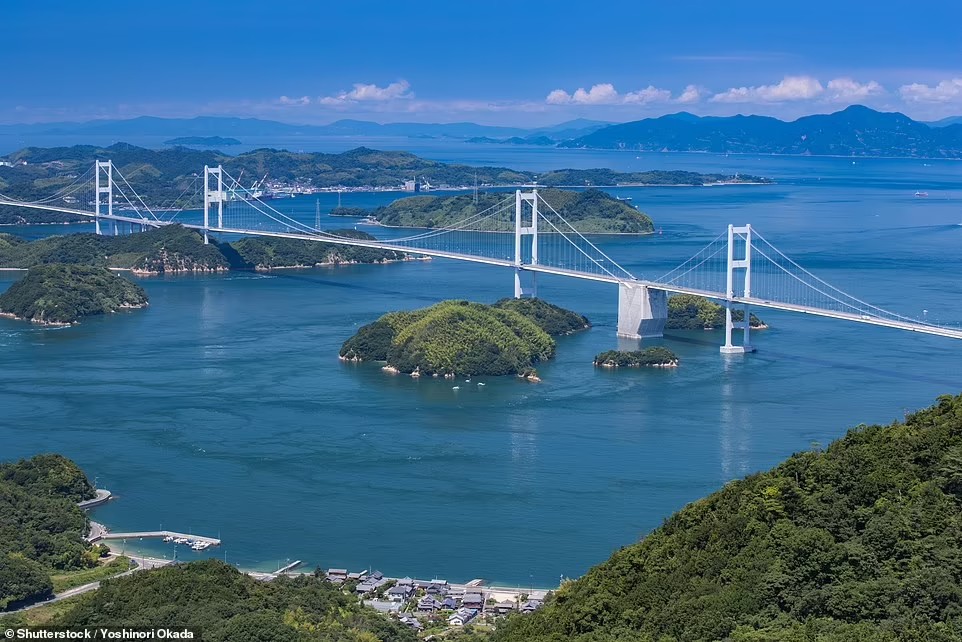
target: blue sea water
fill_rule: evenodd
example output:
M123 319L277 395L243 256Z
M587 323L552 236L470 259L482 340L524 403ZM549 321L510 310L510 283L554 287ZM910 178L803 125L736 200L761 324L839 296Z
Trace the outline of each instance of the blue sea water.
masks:
M606 372L592 367L594 353L632 344L615 338L617 291L613 286L546 277L539 281L542 297L589 316L593 329L559 340L557 359L539 367L542 384L492 378L453 382L388 375L372 364L350 365L337 361L338 348L356 329L387 311L419 307L453 297L489 302L511 294L513 275L498 268L438 260L379 266L358 266L258 274L140 279L152 302L146 310L93 319L69 329L47 329L0 318L0 460L53 451L69 456L120 498L93 513L115 531L167 528L222 537L225 546L207 552L248 568L271 569L291 558L326 567L377 568L389 574L550 586L562 575L576 576L656 527L675 510L738 477L770 467L794 452L826 444L859 423L890 422L944 394L962 392L962 342L775 311L756 311L772 328L754 335L758 353L732 358L719 355L720 332L676 332L659 341L681 355L678 369ZM750 223L781 250L831 284L885 309L957 326L962 320L962 164L943 161L616 153L439 144L412 151L447 161L540 169L559 167L670 168L762 174L777 179L775 186L619 189L654 218L661 235L598 239L601 248L637 275L655 277L687 259L731 224ZM344 194L343 205L366 206L389 202L396 194ZM314 196L278 205L313 221ZM126 545L170 557L169 546L137 541ZM20 231L35 237L63 230L41 226ZM324 212L336 204L337 195L320 195ZM0 290L19 276L0 273ZM205 555L181 550L181 559ZM324 217L329 228L346 223Z

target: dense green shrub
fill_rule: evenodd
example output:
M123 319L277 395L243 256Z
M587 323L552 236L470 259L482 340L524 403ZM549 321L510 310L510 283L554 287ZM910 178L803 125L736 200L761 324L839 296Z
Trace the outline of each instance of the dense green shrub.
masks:
M678 361L677 355L667 348L656 346L636 351L606 351L597 355L594 360L594 365L608 367L631 367L676 365Z
M682 509L640 542L626 547L576 581L564 585L540 613L512 618L495 636L501 642L656 640L809 641L943 641L962 639L962 397L943 396L936 405L889 426L859 426L825 450L796 454L773 470L730 483L721 490Z

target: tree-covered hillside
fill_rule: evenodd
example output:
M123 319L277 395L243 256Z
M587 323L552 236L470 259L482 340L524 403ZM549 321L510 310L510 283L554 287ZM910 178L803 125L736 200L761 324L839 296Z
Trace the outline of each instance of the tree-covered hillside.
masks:
M526 373L536 364L553 356L556 345L550 334L566 334L590 326L584 317L538 300L518 305L507 299L490 306L466 301L447 301L416 311L390 313L365 326L343 344L339 354L342 359L353 361L384 361L399 372L423 375L501 375Z
M99 590L86 594L68 611L51 622L49 626L72 627L95 626L169 627L201 629L204 640L210 642L309 642L415 642L416 636L406 627L371 609L360 606L357 599L322 579L307 575L294 578L280 577L269 582L259 581L218 560L212 559L136 573L126 577L104 581Z
M712 329L725 326L725 307L704 297L686 294L672 295L668 300L668 316L665 328L669 330L675 329L688 330ZM754 313L750 313L750 327L760 329L767 327ZM733 320L739 322L743 320L745 313L741 310L732 310Z
M25 277L14 283L0 295L0 313L8 314L20 319L49 324L66 324L75 323L88 316L108 314L127 308L139 308L147 305L147 295L140 286L104 268L81 265L47 264L30 268Z
M0 464L0 611L18 603L48 597L53 589L50 573L95 566L102 551L87 544L83 538L88 528L88 520L75 502L94 497L94 491L83 472L72 462L59 455L39 455L30 459Z
M213 242L205 246L201 233L178 225L169 225L144 232L119 236L104 236L87 233L48 237L29 242L11 234L0 234L0 267L26 268L49 263L77 264L128 269L140 274L157 274L187 272L211 272L232 269L268 269L278 267L303 267L321 264L358 263L378 263L404 259L406 255L398 252L296 239L270 238L246 238L230 243ZM362 240L377 240L369 234L353 230L331 230L333 235Z
M800 452L772 470L732 482L719 491L682 509L640 542L623 548L578 580L565 584L541 612L512 618L494 637L500 642L610 641L861 642L938 642L962 639L962 396L941 396L935 405L888 426L859 426L823 451Z
M538 194L581 233L650 233L655 229L650 218L630 205L596 189L577 191L554 189L540 189ZM450 197L418 196L400 199L388 206L374 209L368 214L384 225L391 226L432 228L450 226L477 214L495 210L497 206L513 195L502 193L480 193L476 203L472 194ZM513 228L515 214L513 204L498 215L486 218L481 226L483 230L503 230L509 227ZM552 233L542 222L542 233ZM542 203L541 210L547 211Z

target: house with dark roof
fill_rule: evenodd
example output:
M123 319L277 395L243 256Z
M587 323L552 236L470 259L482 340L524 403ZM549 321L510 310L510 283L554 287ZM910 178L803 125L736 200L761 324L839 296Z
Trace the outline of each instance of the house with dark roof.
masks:
M428 595L418 600L417 610L421 612L433 612L439 610L441 607L441 602L437 600L434 596Z
M529 613L534 611L538 609L542 606L543 602L540 600L533 599L526 602L521 608L521 612L525 613Z
M405 601L413 595L414 589L412 585L404 585L398 584L387 590L385 594L388 599L392 601Z
M450 616L448 618L448 624L452 626L463 626L475 618L477 614L477 610L462 607Z
M453 610L457 609L457 601L452 597L446 597L441 603L441 608L447 610Z
M483 608L484 603L483 594L471 592L465 594L462 600L462 607L479 610Z

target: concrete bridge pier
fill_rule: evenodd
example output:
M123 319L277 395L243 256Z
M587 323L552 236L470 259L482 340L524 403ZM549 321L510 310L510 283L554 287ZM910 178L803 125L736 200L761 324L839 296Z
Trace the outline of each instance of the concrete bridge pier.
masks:
M654 289L644 285L627 282L620 282L619 289L618 324L617 335L621 337L638 339L643 338L658 338L662 337L668 314L666 291Z
M527 272L520 269L515 269L514 294L514 298L537 298L537 272Z

